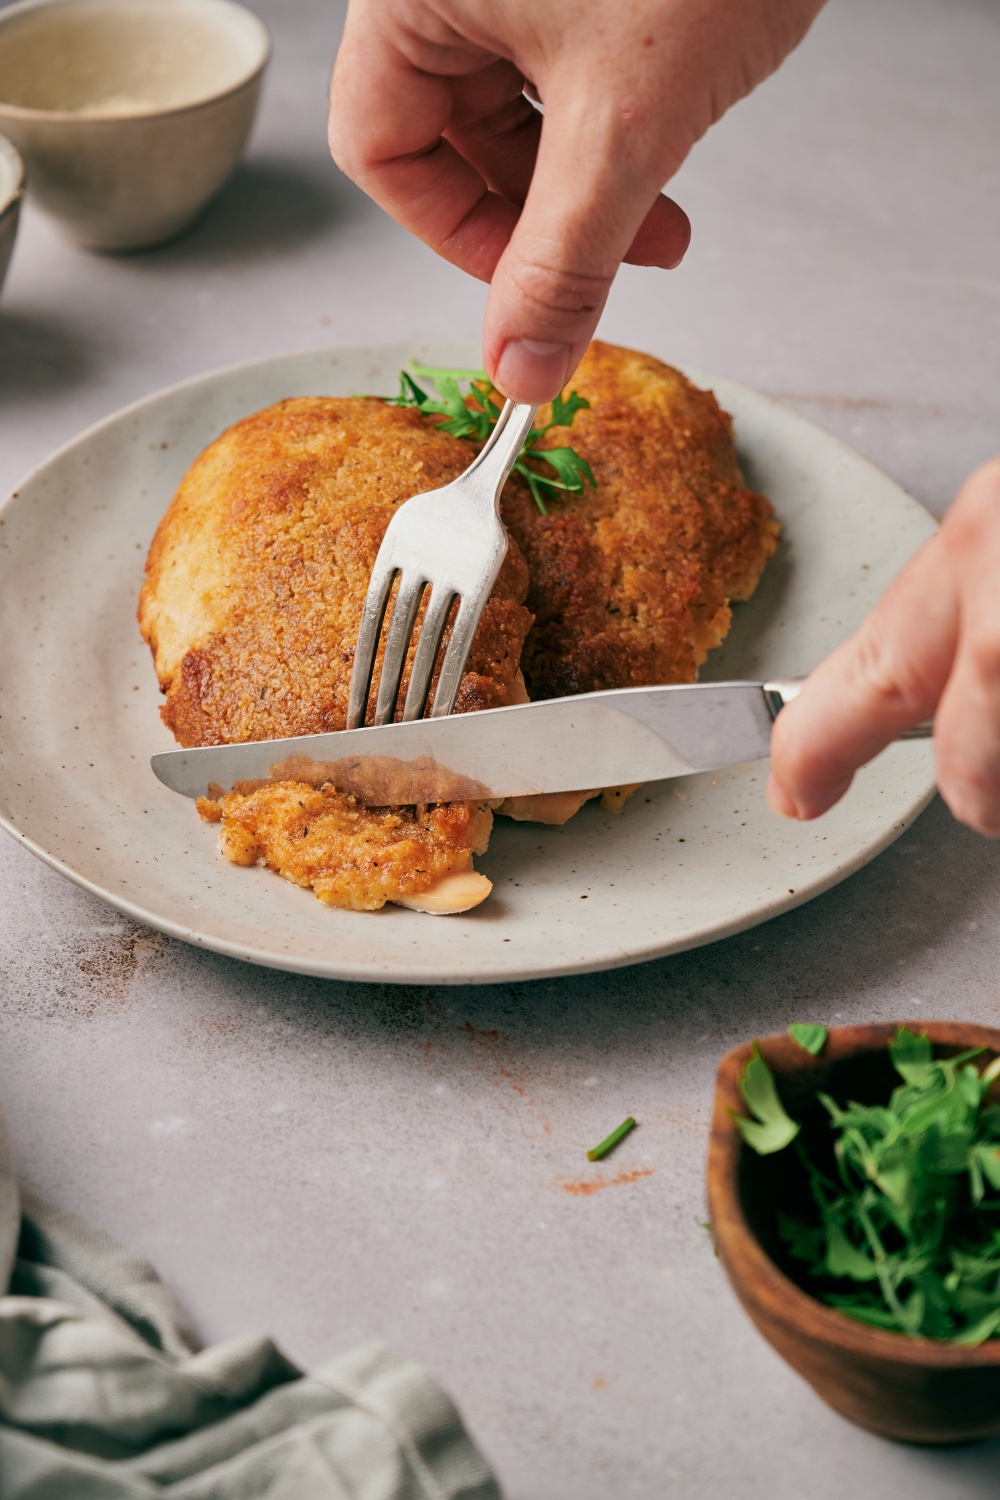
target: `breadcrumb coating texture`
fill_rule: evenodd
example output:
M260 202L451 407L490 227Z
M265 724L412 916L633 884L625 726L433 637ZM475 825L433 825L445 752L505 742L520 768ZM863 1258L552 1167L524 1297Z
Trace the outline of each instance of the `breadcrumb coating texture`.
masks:
M220 822L220 850L229 861L243 866L262 864L299 886L312 889L320 900L332 906L358 911L375 911L396 898L423 895L445 876L468 870L473 854L485 852L493 823L489 806L465 803L413 808L367 808L328 785L317 789L305 783L283 782L245 794L233 792L219 800L199 799L198 809L205 821Z
M736 458L730 419L710 392L696 388L679 371L647 355L595 341L568 385L590 401L569 429L553 429L541 446L571 446L592 465L597 487L546 501L549 515L542 518L526 488L511 487L505 495L504 520L527 561L530 579L527 603L535 618L520 661L531 699L631 686L694 681L709 649L721 643L730 627L729 601L749 598L780 533L768 500L745 487Z
M343 729L361 607L375 555L392 513L412 494L447 483L468 467L472 446L439 431L432 419L367 398L294 398L239 421L206 450L187 473L152 543L138 616L166 699L161 715L182 745L219 744ZM778 539L769 503L743 485L727 417L713 397L653 357L595 342L570 384L591 402L568 431L554 428L544 445L572 445L592 466L598 487L552 500L543 519L523 482L509 481L502 501L511 547L473 645L456 708L463 712L524 700L521 666L532 699L634 685L694 681L700 664L729 631L729 600L749 598ZM462 802L431 808L366 808L333 788L287 782L198 804L202 817L220 823L221 852L236 864L263 864L333 905L364 911L430 890L442 878L471 868L472 854L485 851L492 822L490 808ZM511 816L558 821L588 794L510 800ZM620 807L634 787L604 793L602 807Z
M258 412L227 430L191 465L151 544L139 609L140 630L151 648L165 704L160 714L182 746L211 745L334 731L344 729L354 648L370 571L394 509L415 493L449 483L469 465L470 446L437 429L415 411L393 408L374 398L295 398ZM475 637L455 709L460 712L505 705L514 689L520 654L532 618L523 605L528 583L525 561L513 543ZM410 652L400 699L404 699L413 657Z

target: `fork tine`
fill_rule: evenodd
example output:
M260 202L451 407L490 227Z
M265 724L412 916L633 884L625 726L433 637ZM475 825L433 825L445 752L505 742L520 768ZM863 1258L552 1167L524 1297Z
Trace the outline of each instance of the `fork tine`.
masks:
M499 493L534 418L536 408L506 402L492 434L466 470L451 483L416 496L394 513L382 541L363 608L350 685L347 727L354 730L365 723L380 638L394 578L400 574L379 680L374 722L379 727L394 719L413 629L425 590L431 589L424 625L417 643L403 717L412 721L424 713L440 644L455 595L462 598L444 659L432 710L435 717L452 711L477 624L507 552L508 540L499 515Z
M393 720L403 671L416 617L427 580L423 575L404 572L401 576L389 628L381 670L374 720L375 725L383 725Z
M403 721L410 721L420 718L424 711L441 640L455 594L451 588L433 588L422 624L412 669L403 715Z
M462 597L445 654L430 717L449 715L453 709L471 646L482 613L484 601L481 589L475 595ZM485 590L487 596L492 585Z
M363 728L379 639L393 581L398 570L396 564L378 556L375 562L363 606L350 683L347 729Z

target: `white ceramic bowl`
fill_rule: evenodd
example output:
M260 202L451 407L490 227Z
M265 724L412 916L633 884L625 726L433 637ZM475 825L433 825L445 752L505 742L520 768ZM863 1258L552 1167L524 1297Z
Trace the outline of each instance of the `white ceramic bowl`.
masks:
M268 32L256 16L231 0L25 0L0 12L0 127L27 160L31 195L76 242L91 248L118 250L141 248L169 239L186 229L230 175L251 128L270 47Z
M0 288L3 283L15 241L25 178L24 166L18 151L4 136L0 135Z

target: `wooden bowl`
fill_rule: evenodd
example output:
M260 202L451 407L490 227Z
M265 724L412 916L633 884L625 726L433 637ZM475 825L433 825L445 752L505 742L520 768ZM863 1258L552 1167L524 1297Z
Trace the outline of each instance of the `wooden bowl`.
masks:
M760 1332L826 1403L850 1420L882 1436L917 1444L942 1445L977 1441L1000 1435L1000 1339L969 1348L867 1327L810 1296L795 1283L796 1268L776 1230L776 1209L804 1205L805 1175L795 1153L786 1151L762 1158L745 1145L728 1111L747 1114L737 1083L752 1049L747 1043L727 1053L718 1069L708 1169L708 1193L711 1222L718 1253L735 1292ZM884 1102L897 1079L886 1050L900 1023L841 1027L831 1031L821 1056L813 1058L785 1034L761 1039L760 1046L788 1112L803 1123L803 1141L825 1129L829 1138L828 1117L815 1097L817 1090L866 1103ZM938 1056L949 1056L974 1046L984 1047L983 1064L1000 1054L1000 1030L962 1023L914 1021L903 1023L916 1033L927 1032Z

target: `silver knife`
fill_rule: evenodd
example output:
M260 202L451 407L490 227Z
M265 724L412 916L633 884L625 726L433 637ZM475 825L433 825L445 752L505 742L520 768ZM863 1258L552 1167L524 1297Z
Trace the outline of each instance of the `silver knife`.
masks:
M404 723L277 740L175 750L155 754L150 762L156 775L168 788L190 797L245 790L280 780L302 780L318 786L326 782L372 806L471 800L599 788L678 777L768 757L772 725L779 711L798 693L805 678L757 682L743 681L619 689ZM927 737L933 730L929 722L907 732L902 738Z

